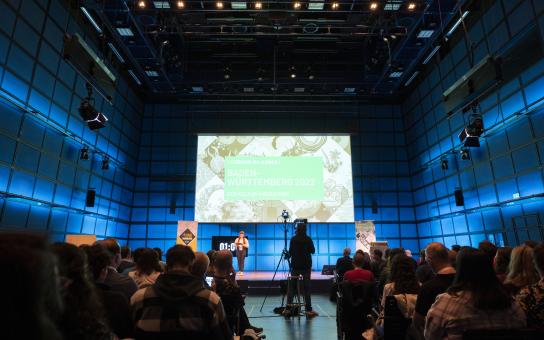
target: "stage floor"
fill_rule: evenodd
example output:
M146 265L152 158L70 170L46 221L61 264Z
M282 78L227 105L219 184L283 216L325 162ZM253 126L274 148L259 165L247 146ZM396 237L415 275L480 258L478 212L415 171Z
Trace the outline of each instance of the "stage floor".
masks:
M274 273L273 271L256 271L252 272L244 272L243 276L239 275L235 276L237 281L271 281L273 277ZM331 275L322 275L321 272L315 271L311 275L311 280L332 280L333 276ZM276 275L275 280L281 280L287 278L287 272L278 272Z

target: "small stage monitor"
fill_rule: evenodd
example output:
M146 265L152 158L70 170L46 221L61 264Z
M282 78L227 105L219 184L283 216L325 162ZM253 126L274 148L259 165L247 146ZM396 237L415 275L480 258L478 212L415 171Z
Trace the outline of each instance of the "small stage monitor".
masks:
M235 251L236 250L235 241L238 236L212 236L212 249L217 251L222 250L230 250L232 253L234 258L236 256ZM248 256L248 252L246 252L246 257Z

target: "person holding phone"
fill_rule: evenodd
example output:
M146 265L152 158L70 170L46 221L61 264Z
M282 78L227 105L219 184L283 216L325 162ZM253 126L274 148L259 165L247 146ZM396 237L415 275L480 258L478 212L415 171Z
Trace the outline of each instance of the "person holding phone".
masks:
M247 237L246 239L244 231L240 231L238 236L235 241L236 251L236 255L238 263L238 274L241 276L245 275L244 274L244 264L246 255L249 247L249 243Z

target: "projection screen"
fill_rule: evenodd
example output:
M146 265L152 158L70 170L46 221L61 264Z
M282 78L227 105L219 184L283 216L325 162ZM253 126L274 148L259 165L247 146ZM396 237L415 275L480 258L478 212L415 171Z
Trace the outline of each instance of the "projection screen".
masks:
M292 220L299 218L306 218L311 222L354 222L352 174L350 137L334 135L264 136L212 136L200 135L198 139L196 188L195 219L200 222L229 222L252 223L266 222L271 223L283 222L280 216L283 210L288 210Z

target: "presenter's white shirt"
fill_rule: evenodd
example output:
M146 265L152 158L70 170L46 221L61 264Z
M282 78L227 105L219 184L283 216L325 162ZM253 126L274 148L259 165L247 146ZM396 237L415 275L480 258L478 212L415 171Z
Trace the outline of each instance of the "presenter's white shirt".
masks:
M237 244L238 251L243 251L244 248L248 249L249 248L249 244L248 239L244 237L242 242L239 237L235 239L235 244ZM238 245L239 242L243 244L242 245Z

